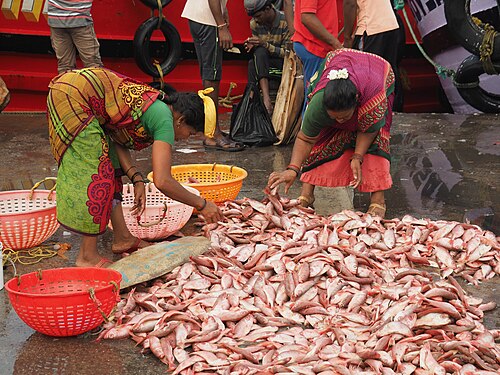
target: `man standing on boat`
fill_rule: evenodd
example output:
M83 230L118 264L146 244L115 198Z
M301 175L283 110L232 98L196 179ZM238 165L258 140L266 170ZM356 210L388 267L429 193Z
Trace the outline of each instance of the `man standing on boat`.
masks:
M292 1L285 1L285 13L291 13L290 7L294 7L294 28L295 32L292 38L294 42L294 49L297 55L302 61L303 67L305 94L307 94L307 88L309 80L317 70L328 52L343 47L337 38L338 30L338 15L336 3L329 0L296 0L294 5Z
M396 77L395 92L394 110L399 111L403 111L403 95L399 69L399 63L402 57L405 40L403 25L401 21L393 9L391 0L343 0L344 24L344 47L357 49L361 51L372 53L382 57L390 63Z
M253 35L245 41L245 47L248 52L253 51L253 56L249 63L248 76L248 81L259 84L262 94L264 104L270 116L273 111L269 90L269 78L273 75L280 80L281 76L285 54L286 45L290 40L290 35L284 13L276 10L272 4L271 0L244 0L244 6L248 15L253 17L249 24Z
M209 95L216 105L216 110L218 113L218 105L219 89L222 72L222 51L233 47L232 37L229 28L229 20L226 6L227 0L187 0L181 16L188 19L190 31L192 35L197 57L200 67L200 72L204 88L212 87L214 89ZM244 145L231 141L226 135L221 132L217 115L217 123L213 137L207 137L204 142L205 148L232 152L233 151L240 151L244 149Z
M48 0L48 23L50 27L51 35L51 43L56 55L58 62L58 73L63 73L76 68L76 54L77 50L84 67L103 67L99 50L100 46L95 33L91 14L92 0L78 0L74 1L62 0Z

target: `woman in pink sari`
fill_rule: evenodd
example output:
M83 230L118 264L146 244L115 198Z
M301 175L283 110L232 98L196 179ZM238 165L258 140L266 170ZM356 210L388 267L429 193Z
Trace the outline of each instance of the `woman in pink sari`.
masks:
M297 136L294 146L290 163L285 171L271 173L268 184L272 189L284 182L286 193L300 173L303 184L300 200L303 205L311 205L314 201L314 186L336 187L351 186L362 192L371 192L371 202L367 213L384 217L386 209L384 191L391 187L389 138L392 119L392 104L394 96L394 74L389 63L379 56L349 49L341 49L329 53L317 72L311 79L308 98L308 104L304 117L302 127Z

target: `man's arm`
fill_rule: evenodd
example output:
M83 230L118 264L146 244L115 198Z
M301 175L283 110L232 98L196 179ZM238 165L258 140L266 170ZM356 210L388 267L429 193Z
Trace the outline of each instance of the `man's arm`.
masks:
M348 48L352 48L354 37L354 25L356 20L357 8L357 4L356 0L343 0L344 29L344 47Z
M305 27L317 38L332 47L333 50L337 49L342 48L342 44L340 42L336 37L329 33L325 27L317 17L315 13L301 13L301 20Z
M291 36L295 33L294 22L294 13L293 4L292 0L284 0L284 4L283 9L288 28Z
M219 45L224 49L228 49L233 47L232 37L229 31L228 25L225 21L220 0L208 0L210 9L215 20L217 25L218 31Z

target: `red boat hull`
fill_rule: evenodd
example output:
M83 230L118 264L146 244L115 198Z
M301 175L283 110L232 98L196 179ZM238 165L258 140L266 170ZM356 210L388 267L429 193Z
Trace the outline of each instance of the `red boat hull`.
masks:
M21 11L16 15L3 9L0 15L0 74L11 91L11 102L5 111L44 111L48 84L51 78L57 74L57 60L50 52L49 36L50 31L42 11L44 0L33 0L40 7L39 11ZM121 43L130 44L139 25L151 16L151 10L139 1L107 0L94 1L92 12L96 32L101 44L101 52L105 66L145 82L151 82L152 78L143 73L136 65L132 55L123 57L119 52ZM407 73L410 88L405 94L405 112L438 112L443 110L438 98L439 82L433 68L421 58L404 59L402 66ZM181 17L184 2L177 0L165 7L162 12L168 20L174 24L180 34L187 57L178 64L174 70L165 77L165 81L181 91L199 89L201 84L198 65L193 53L192 41L187 20ZM223 97L227 92L230 82L235 82L238 86L232 91L233 95L242 93L247 82L247 60L242 56L232 56L228 54L224 59L223 79L220 92ZM234 0L227 3L231 22L231 30L234 44L242 49L243 42L250 34L249 19L244 10L242 1ZM19 43L7 43L13 38L27 43L28 47L21 50L14 45ZM162 41L162 34L156 30L153 36L153 41ZM38 51L39 43L47 45L46 51ZM22 4L25 0L11 0Z

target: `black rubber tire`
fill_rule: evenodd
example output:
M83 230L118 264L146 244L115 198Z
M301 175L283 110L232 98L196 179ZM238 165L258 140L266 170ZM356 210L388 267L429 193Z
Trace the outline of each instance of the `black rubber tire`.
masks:
M480 48L485 32L485 31L474 23L471 16L470 7L470 0L445 0L444 3L447 25L450 31L450 34L454 36L458 42L460 44L471 53L480 56L479 46ZM494 49L491 58L492 61L500 61L500 34L495 36L494 45ZM500 0L496 1L500 4Z
M462 62L457 71L454 80L455 85L463 99L468 103L477 109L485 113L500 113L500 95L490 93L481 88L479 84L479 76L485 73L482 63L478 57L474 55L471 55ZM495 70L500 72L500 60L499 62L493 63ZM465 88L463 85L470 86Z
M136 31L133 42L134 55L136 63L143 72L153 77L159 78L160 74L153 64L150 51L150 41L153 31L157 29L158 21L158 17L151 17L140 25ZM173 24L163 17L160 29L165 38L165 47L166 53L160 63L161 69L164 76L173 70L181 58L182 52L182 45L179 33Z
M152 9L158 9L158 4L156 0L140 0L143 4ZM172 0L161 0L161 4L162 8L169 4Z

